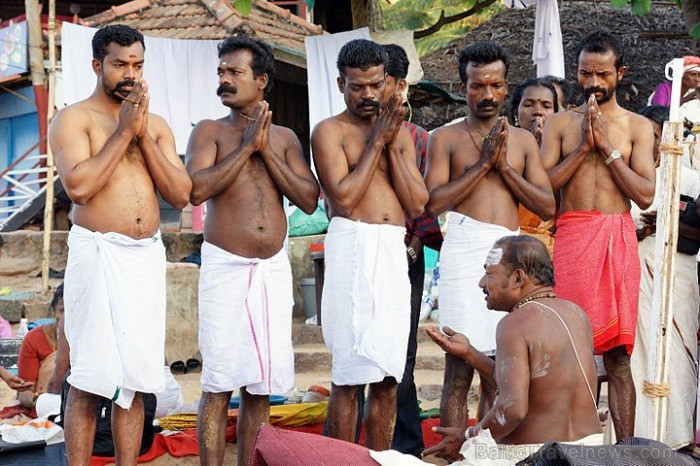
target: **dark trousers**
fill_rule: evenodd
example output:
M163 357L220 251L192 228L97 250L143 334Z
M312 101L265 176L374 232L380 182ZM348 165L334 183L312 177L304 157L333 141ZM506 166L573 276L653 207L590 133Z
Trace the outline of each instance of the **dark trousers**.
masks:
M419 407L418 408L417 391L414 379L414 370L416 361L417 343L417 334L425 272L425 261L422 249L415 263L409 266L409 277L411 285L411 323L407 351L406 364L402 380L398 387L397 398L397 414L395 430L391 448L406 454L420 455L424 448Z

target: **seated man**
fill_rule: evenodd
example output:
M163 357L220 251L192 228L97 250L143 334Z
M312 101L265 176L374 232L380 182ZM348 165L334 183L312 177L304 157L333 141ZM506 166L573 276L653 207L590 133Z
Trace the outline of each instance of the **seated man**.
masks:
M484 275L480 282L489 309L507 311L508 315L498 323L496 336L497 354L495 362L472 347L466 337L445 327L445 335L436 329L427 329L431 338L445 351L468 362L478 371L481 377L498 387L495 403L478 424L465 432L458 428L438 427L434 430L445 437L439 444L424 451L424 455L432 454L442 458L455 459L460 457L460 447L467 438L476 436L481 429L488 429L498 444L500 457L516 462L537 451L543 443L550 441L571 443L602 444L603 437L594 395L597 379L591 327L584 311L574 303L556 298L552 290L554 285L552 264L544 244L530 236L509 236L498 240L486 258Z
M63 317L64 308L63 297L63 283L56 288L50 307L56 322L34 328L25 335L21 346L18 363L18 377L32 384L29 389L18 392L18 398L23 407L34 409L36 398L41 394L47 391L49 383L54 371L54 364L56 356L57 342L57 331L59 324Z

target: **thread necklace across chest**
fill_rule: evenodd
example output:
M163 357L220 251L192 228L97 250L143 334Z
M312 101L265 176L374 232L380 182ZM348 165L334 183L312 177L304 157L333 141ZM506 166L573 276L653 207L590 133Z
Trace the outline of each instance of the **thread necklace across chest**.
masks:
M482 149L483 141L481 146L477 143L472 133L472 130L476 131L484 140L484 141L494 139L491 135L483 132L475 128L472 128L465 118L465 123L467 127L467 132L473 144L479 153Z

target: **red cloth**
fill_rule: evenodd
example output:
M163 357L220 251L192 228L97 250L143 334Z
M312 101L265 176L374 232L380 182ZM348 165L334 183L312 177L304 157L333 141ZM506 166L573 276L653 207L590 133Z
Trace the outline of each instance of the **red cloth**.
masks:
M18 377L29 382L36 382L38 378L40 363L43 359L55 351L52 347L42 325L33 329L26 334L22 342L18 362Z
M197 441L196 429L193 429L167 436L161 434L157 434L151 447L148 451L139 457L138 462L143 463L151 461L167 453L174 457L178 458L190 455L198 455L199 451ZM115 462L115 458L111 457L100 457L92 456L91 466L103 466Z
M559 298L569 300L581 306L588 315L592 326L595 352L600 354L618 346L625 346L627 353L631 354L634 345L638 308L640 277L640 264L634 223L630 214L604 215L597 211L574 211L565 213L558 219L553 259L556 286L554 290Z
M379 465L369 455L369 450L361 446L317 435L280 429L270 425L263 425L259 430L248 466L280 466L297 465L332 466L350 464L357 466L375 466Z

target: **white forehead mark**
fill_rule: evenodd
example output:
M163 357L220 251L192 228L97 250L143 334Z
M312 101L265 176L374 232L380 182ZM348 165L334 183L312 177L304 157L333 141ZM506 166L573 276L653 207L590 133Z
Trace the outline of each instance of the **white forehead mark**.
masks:
M500 263L503 255L503 251L502 248L493 248L488 254L485 263L488 266L494 266Z

